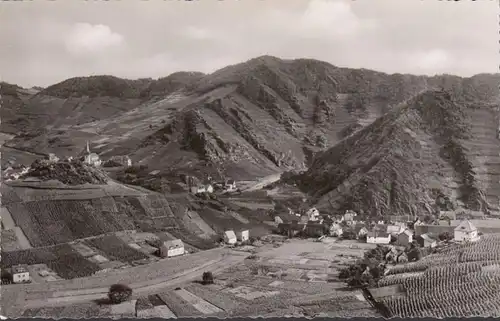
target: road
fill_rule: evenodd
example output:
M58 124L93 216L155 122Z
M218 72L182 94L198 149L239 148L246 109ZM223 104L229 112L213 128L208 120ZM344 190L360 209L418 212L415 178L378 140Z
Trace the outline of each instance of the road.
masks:
M281 176L281 173L277 173L262 178L257 181L256 183L251 185L242 191L248 192L249 191L253 191L261 189L266 186L279 180Z
M18 317L21 311L28 308L37 308L51 306L62 306L106 298L109 286L114 283L119 283L114 275L104 276L95 282L93 277L38 284L2 286L2 302L9 302L3 307L4 315ZM240 263L249 255L248 253L233 251L226 249L216 249L188 255L193 257L193 265L189 266L189 262L183 262L186 268L177 273L170 274L166 266L155 278L146 278L151 272L147 265L133 268L133 272L128 272L128 282L122 282L129 285L134 290L134 297L160 292L167 288L173 288L195 279L200 279L203 271L210 271L215 274L230 267ZM214 252L215 259L208 260L203 256L203 263L199 264L196 256L210 251ZM170 265L176 264L176 259L170 259ZM81 287L75 287L74 280L77 280ZM127 274L125 269L119 274ZM64 284L69 285L66 289Z

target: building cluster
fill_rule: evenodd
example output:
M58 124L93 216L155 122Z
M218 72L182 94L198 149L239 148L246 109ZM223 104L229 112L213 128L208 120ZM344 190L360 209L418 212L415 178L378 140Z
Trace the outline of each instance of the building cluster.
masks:
M227 193L236 192L237 188L235 180L230 179L220 182L212 183L211 179L207 179L203 184L199 184L193 185L189 184L189 191L193 194L209 193L210 194L216 192Z
M421 247L436 247L440 234L447 232L449 236L446 238L458 242L475 241L479 239L479 231L468 219L464 219L457 225L451 226L441 225L429 232L429 225L423 223L419 218L412 220L408 217L394 217L386 221L381 220L377 221L368 221L361 217L355 212L349 210L339 217L333 217L329 215L320 215L319 211L315 208L311 208L297 220L286 222L279 216L275 216L274 220L278 227L278 233L292 237L299 235L310 237L320 237L324 235L346 239L363 240L370 244L393 244L401 246L407 246L416 243Z
M244 243L249 241L249 230L245 229L241 229L243 230L239 230L236 232L233 230L229 230L225 231L223 236L224 242L225 243L229 245L235 245L239 242Z

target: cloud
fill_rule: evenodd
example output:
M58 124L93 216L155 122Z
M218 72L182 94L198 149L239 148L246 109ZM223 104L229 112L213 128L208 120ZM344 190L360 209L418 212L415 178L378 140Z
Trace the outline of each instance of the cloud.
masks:
M341 37L354 34L365 28L373 28L375 25L373 21L360 19L353 11L349 2L328 0L311 0L308 5L305 11L301 16L298 21L297 27L301 29L304 35L311 37L323 37L326 35Z
M188 26L187 28L183 30L182 34L187 37L192 39L199 40L211 39L212 35L208 29L192 26Z
M447 69L451 65L453 61L451 56L445 50L439 49L430 49L432 50L418 52L414 54L410 55L410 60L412 64L414 64L417 69L424 72L439 72Z
M108 25L98 24L94 25L87 23L76 23L68 34L65 40L65 45L68 52L74 55L80 55L95 54L105 52L113 48L116 48L124 43L124 37L120 34L112 31Z

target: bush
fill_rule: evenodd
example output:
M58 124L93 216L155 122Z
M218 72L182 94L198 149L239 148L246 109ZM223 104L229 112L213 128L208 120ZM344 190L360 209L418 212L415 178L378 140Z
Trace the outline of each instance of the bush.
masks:
M211 284L215 283L214 282L214 278L212 272L204 272L202 276L202 280L204 285Z
M132 289L126 285L122 284L115 284L110 287L108 294L108 297L112 304L117 304L130 300L130 299L132 295Z

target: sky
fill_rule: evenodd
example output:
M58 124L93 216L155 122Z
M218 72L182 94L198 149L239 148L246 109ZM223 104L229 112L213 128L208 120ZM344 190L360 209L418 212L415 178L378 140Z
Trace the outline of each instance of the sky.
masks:
M130 79L164 77L176 71L198 71L209 73L226 66L264 55L271 55L286 59L311 58L326 61L339 67L364 68L391 73L406 73L432 75L445 73L463 76L471 76L478 73L497 73L499 64L499 5L495 0L461 1L415 0L221 0L182 1L176 0L55 0L20 1L0 1L0 80L26 87L51 85L72 77L107 74Z

